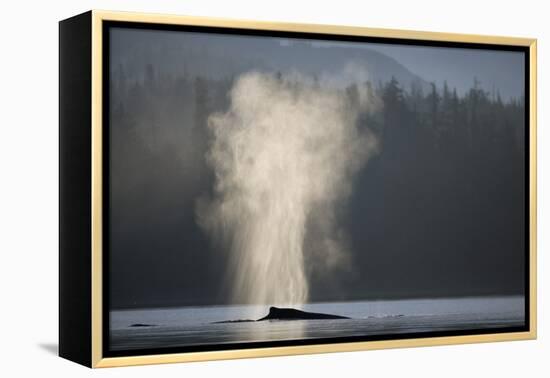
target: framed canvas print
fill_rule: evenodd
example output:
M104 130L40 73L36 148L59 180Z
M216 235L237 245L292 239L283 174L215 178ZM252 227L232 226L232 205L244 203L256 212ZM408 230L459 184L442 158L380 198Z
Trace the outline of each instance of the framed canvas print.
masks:
M87 366L97 367L478 342L536 338L536 40L528 39L316 25L270 23L175 16L92 11L60 22L60 356Z

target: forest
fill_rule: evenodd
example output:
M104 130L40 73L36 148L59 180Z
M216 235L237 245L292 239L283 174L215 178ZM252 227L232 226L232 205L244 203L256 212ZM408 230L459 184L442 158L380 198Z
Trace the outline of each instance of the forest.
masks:
M339 299L371 298L375 296L400 297L405 286L408 296L519 294L523 293L524 261L518 251L524 248L525 181L526 169L525 101L523 97L503 100L498 91L486 91L475 77L468 92L459 94L445 82L441 85L414 82L406 88L394 78L386 82L362 83L382 104L377 111L361 114L359 127L368 127L377 135L380 142L379 153L372 158L356 178L352 197L344 211L343 223L349 231L352 249L366 251L356 254L356 271L346 275L340 285L311 272L316 292L311 293L313 301L319 293ZM122 66L112 69L110 81L110 134L111 172L113 232L118 234L137 233L153 228L166 238L179 239L190 252L186 258L189 264L203 264L195 269L197 276L222 274L221 264L208 264L208 259L193 261L193 254L209 248L207 239L194 224L194 200L212 190L214 177L204 158L209 144L208 116L214 112L226 110L229 105L228 94L236 78L216 79L185 74L177 77L159 74L149 64L141 80L128 80ZM174 255L179 254L175 245L164 246L157 240L117 238L118 247L135 250L137 259L148 259L147 251L153 248L174 248ZM204 286L182 295L192 301L205 301L214 291L222 299L215 282L205 282ZM125 230L127 217L140 217L142 230ZM355 83L341 92L352 101L359 89ZM172 219L197 230L183 236ZM383 277L379 271L384 264L399 264L412 269L383 270ZM414 269L415 264L434 266L433 275L425 276L425 269ZM132 289L114 281L114 292ZM196 278L191 276L180 281L178 285L192 284ZM471 280L470 292L464 292L464 279ZM438 260L438 251L446 250L444 259ZM446 288L439 295L435 282ZM179 192L181 198L176 204L173 199ZM125 255L111 257L123 260ZM378 266L368 264L375 259Z

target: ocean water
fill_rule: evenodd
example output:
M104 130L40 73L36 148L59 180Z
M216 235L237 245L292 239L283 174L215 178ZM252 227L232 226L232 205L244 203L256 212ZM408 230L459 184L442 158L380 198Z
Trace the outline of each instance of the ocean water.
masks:
M506 297L481 297L438 299L425 299L316 303L299 306L304 311L325 313L346 316L351 319L307 320L217 323L223 321L245 319L257 319L266 315L270 306L213 306L125 310L116 310L110 312L110 349L114 351L213 344L323 338L350 336L366 336L441 331L448 331L482 329L496 329L506 327L523 326L525 321L524 306L524 298L519 296ZM146 324L151 326L131 327L135 324Z

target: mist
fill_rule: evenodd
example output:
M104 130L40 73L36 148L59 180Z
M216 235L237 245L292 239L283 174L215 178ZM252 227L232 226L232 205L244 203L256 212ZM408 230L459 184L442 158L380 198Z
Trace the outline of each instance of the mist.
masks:
M354 176L378 149L377 137L366 127L358 128L358 115L370 111L378 103L364 89L366 72L348 63L340 73L324 75L319 79L295 71L286 74L251 71L237 77L230 92L230 105L228 111L211 114L207 120L212 140L205 159L215 172L214 196L201 198L197 205L197 218L201 227L230 253L227 282L232 288L233 302L291 306L298 306L308 301L309 290L305 263L308 253L313 253L324 268L332 269L349 261L346 245L345 231L337 227L338 209L352 193ZM355 83L354 95L349 95L349 87ZM316 238L305 237L312 232L316 232ZM306 240L315 240L314 245L306 245Z

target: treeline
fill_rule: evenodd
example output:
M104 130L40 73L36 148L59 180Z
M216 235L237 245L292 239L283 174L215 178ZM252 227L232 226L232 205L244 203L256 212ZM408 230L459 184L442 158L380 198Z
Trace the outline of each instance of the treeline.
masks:
M452 153L464 155L480 154L485 157L492 156L499 151L506 151L507 155L524 153L524 97L503 101L498 91L490 93L482 89L478 80L474 79L472 88L460 97L455 89L450 89L446 83L439 89L433 82L428 85L417 82L413 82L408 90L403 89L399 82L394 78L386 83L378 83L376 88L369 82L365 83L369 92L381 100L383 105L378 112L364 116L365 126L377 131L382 140L384 153L402 153L416 149L415 153ZM233 84L234 77L219 80L187 75L177 77L156 74L152 66L148 65L141 80L128 81L121 65L112 72L111 87L112 120L128 124L156 123L163 126L162 131L177 123L184 128L201 128L210 113L227 109L229 92ZM343 92L350 96L355 95L357 88L354 84Z

